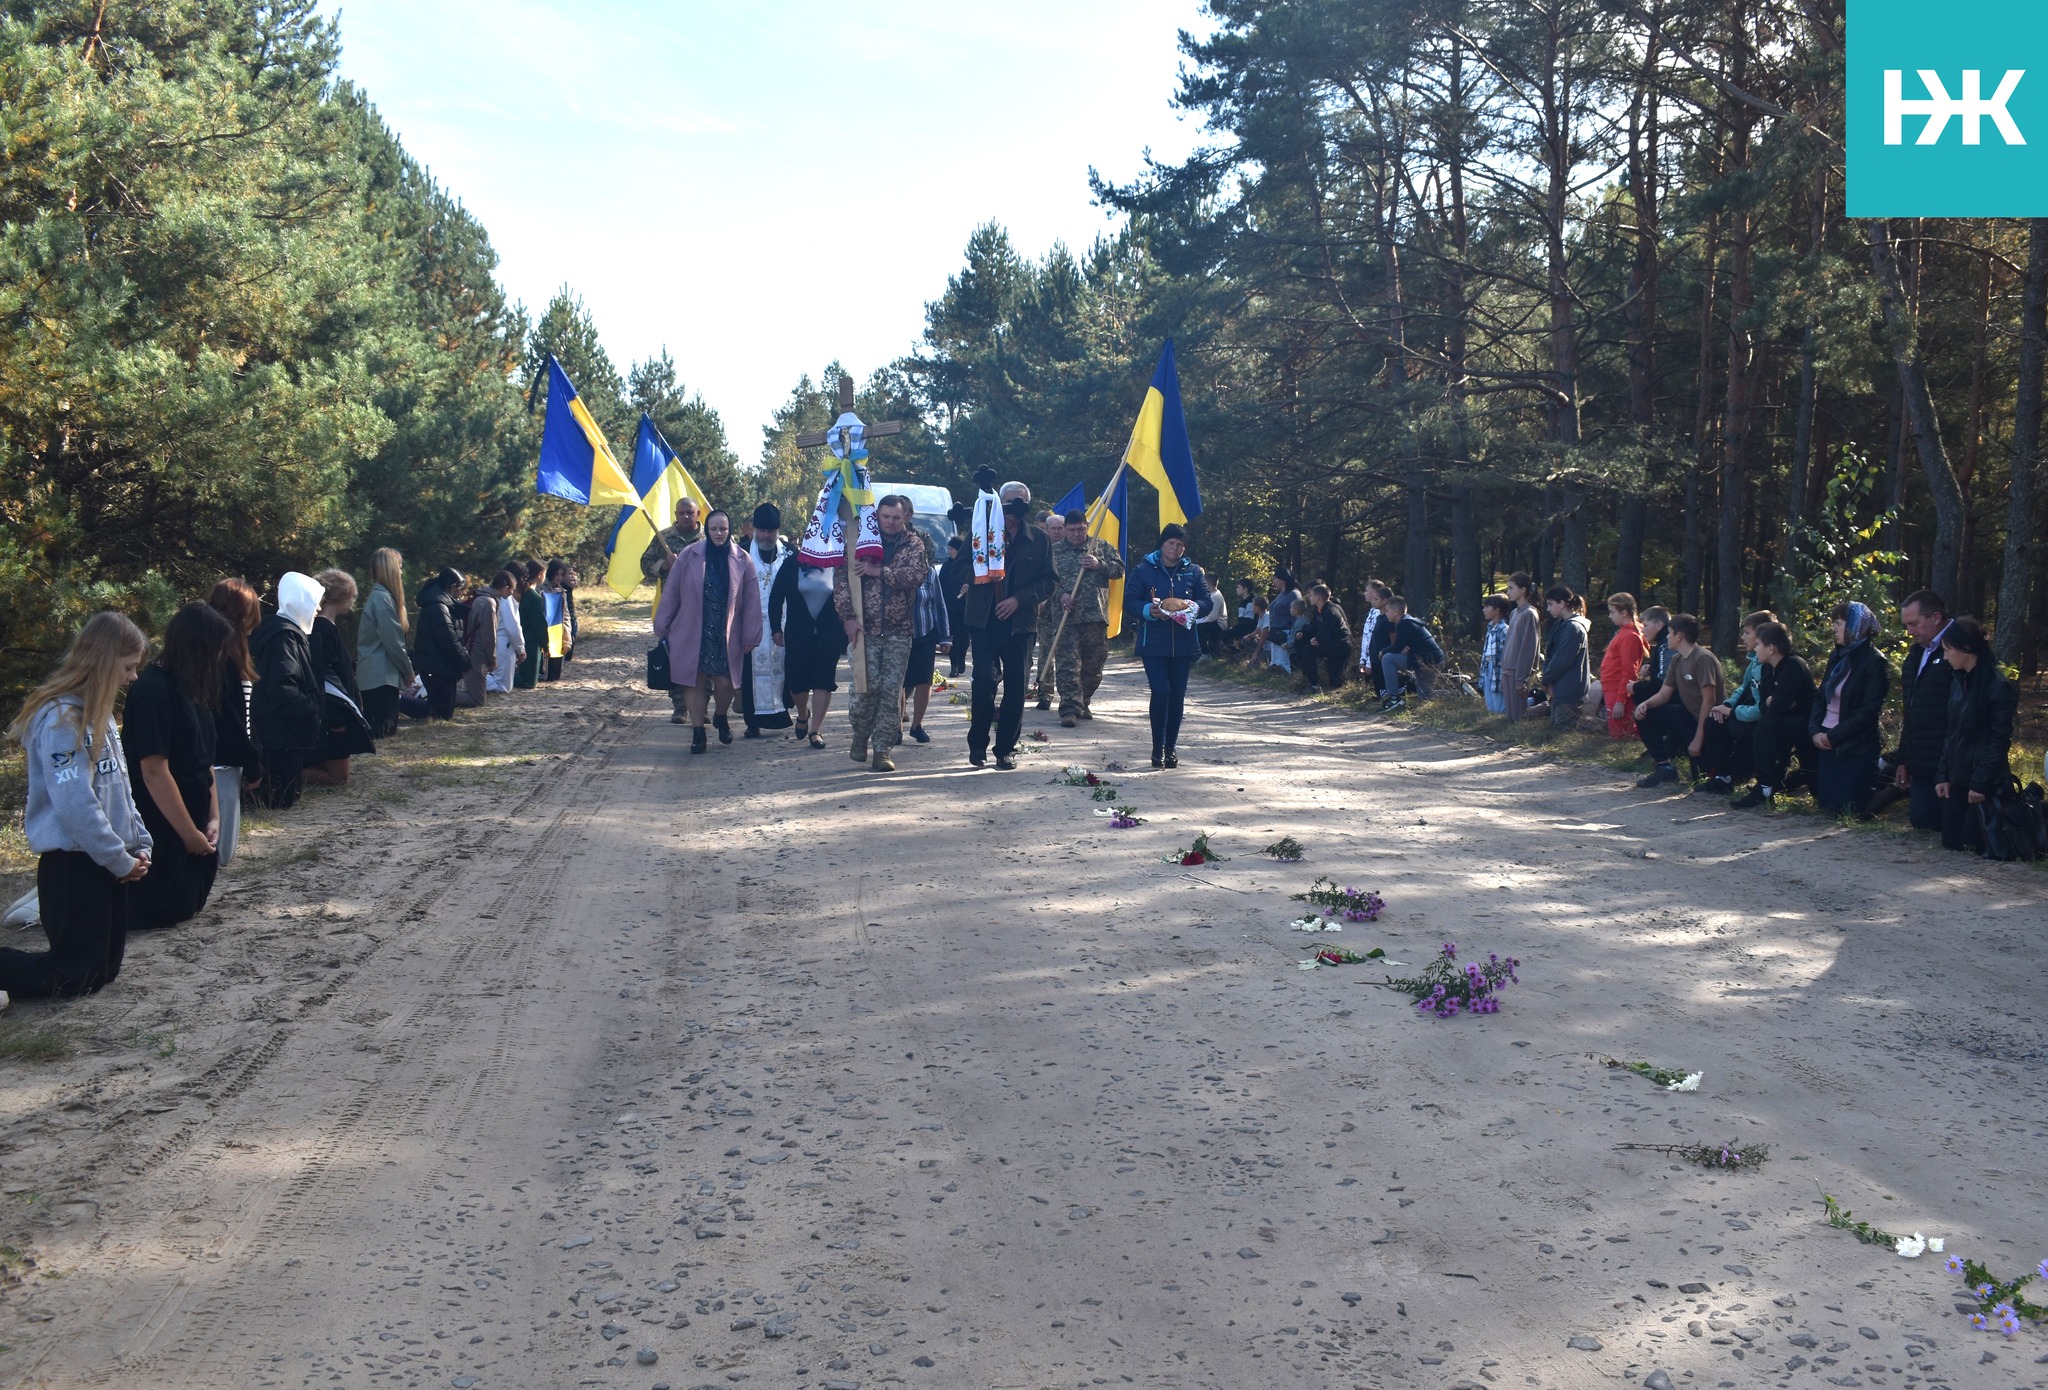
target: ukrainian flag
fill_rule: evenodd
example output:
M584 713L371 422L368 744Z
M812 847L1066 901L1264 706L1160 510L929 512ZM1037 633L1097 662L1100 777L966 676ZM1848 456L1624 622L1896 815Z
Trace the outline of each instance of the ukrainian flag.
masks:
M537 474L537 492L583 505L639 505L641 499L585 405L553 355L548 356L549 398Z
M1091 533L1114 546L1120 558L1128 565L1129 478L1127 472L1119 475L1116 486L1091 529ZM1108 590L1109 615L1107 637L1118 637L1122 631L1125 597L1125 578L1112 580Z
M543 592L547 638L547 654L550 658L559 659L565 655L567 638L566 596L559 592Z
M649 417L642 413L636 442L632 482L640 497L640 504L623 508L610 541L606 584L621 597L627 597L644 581L639 561L659 529L670 524L677 500L686 495L696 502L701 518L711 510L708 499Z
M1066 512L1073 510L1085 510L1087 505L1083 483L1077 482L1068 492L1051 506L1051 510L1054 515L1063 518Z
M1201 501L1183 412L1172 343L1167 340L1134 428L1127 454L1129 466L1158 490L1161 525L1186 521L1201 514Z

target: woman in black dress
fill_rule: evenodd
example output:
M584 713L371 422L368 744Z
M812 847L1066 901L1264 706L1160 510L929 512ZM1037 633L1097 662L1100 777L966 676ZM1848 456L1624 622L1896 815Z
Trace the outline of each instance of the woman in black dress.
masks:
M796 735L806 737L813 748L826 747L821 730L836 684L836 667L848 648L845 630L833 606L833 570L797 563L785 564L770 592L768 621L774 641L785 649L785 691L797 714Z
M217 876L221 812L215 775L215 707L220 701L231 645L242 639L229 620L208 603L193 602L178 610L165 629L162 654L141 673L126 697L122 739L136 805L154 844L147 874L129 890L129 925L139 928L170 927L190 919L204 907Z

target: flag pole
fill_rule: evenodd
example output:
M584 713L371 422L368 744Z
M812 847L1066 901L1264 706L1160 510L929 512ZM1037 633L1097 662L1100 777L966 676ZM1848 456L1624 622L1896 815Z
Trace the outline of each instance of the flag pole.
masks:
M1132 439L1110 480L1098 499L1089 528L1089 539L1096 539L1101 520L1106 516L1117 485L1127 468L1131 446L1135 441L1135 428ZM1053 637L1046 647L1037 669L1028 685L1035 686L1042 682L1046 661L1052 658L1071 612L1071 603L1064 606ZM1089 571L1084 567L1078 574L1067 597L1071 599L1077 597L1079 588Z

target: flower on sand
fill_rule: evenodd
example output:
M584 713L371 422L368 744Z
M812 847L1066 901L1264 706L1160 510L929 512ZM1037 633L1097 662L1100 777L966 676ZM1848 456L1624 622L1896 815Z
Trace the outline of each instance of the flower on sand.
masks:
M1939 1254L1944 1252L1945 1246L1945 1238L1935 1237L1927 1240L1928 1248L1930 1252Z
M1695 1072L1687 1075L1684 1079L1670 1083L1667 1087L1668 1092L1696 1092L1703 1077L1703 1072Z
M1945 1267L1950 1274L1961 1276L1965 1270L1965 1263L1960 1255L1949 1255L1945 1263Z
M1913 1235L1899 1237L1896 1242L1895 1251L1899 1256L1906 1258L1918 1258L1926 1251L1927 1241L1916 1231Z
M2037 1276L2044 1280L2048 1280L2048 1259L2044 1259L2037 1267Z

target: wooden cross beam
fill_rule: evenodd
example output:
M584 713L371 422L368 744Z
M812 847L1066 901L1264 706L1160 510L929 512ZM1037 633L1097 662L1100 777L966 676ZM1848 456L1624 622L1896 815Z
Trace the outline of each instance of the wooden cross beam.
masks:
M854 383L851 377L842 374L838 384L838 414L843 415L854 412ZM867 438L887 437L902 433L905 427L901 421L889 421L867 426L864 431ZM800 448L812 448L825 446L828 442L828 432L801 433L795 441Z
M857 511L852 503L842 495L840 509L848 583L864 639L869 621L864 587L853 551L859 532ZM849 643L849 657L855 694L866 695L868 686L864 640ZM842 373L838 383L838 419L854 413L854 381ZM901 434L905 426L900 420L863 426L866 439ZM802 448L824 447L830 442L830 431L799 434L795 443Z

